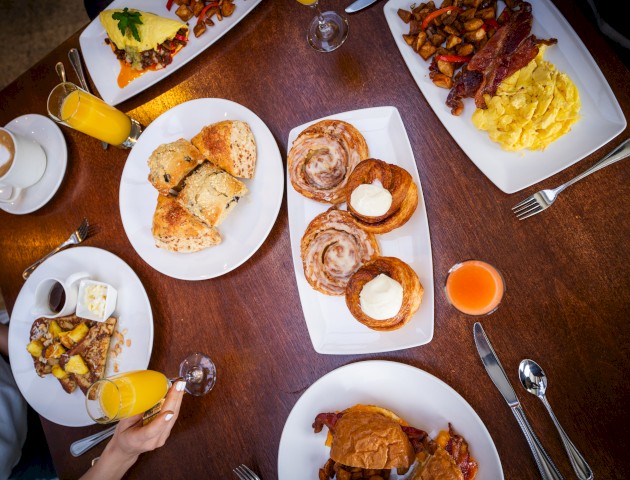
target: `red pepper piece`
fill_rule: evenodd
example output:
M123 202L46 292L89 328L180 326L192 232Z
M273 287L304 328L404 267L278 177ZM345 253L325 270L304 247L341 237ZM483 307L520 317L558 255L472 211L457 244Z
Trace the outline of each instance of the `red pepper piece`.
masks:
M205 17L206 14L209 9L213 7L219 6L219 2L210 2L203 8L197 20L197 24L199 24L204 21Z
M454 63L467 62L472 58L472 55L465 56L451 55L436 55L435 58L438 61L442 61Z
M494 29L495 31L499 29L500 27L499 23L494 19L492 18L488 19L486 19L485 22L484 27L487 26L488 26Z
M447 6L449 7L440 8L429 14L425 17L421 25L421 29L425 30L432 21L436 18L445 13L452 11L459 12L463 10L459 7L453 6Z
M175 37L177 39L184 42L186 42L189 40L186 37L182 35L176 34Z
M169 10L170 11L174 2L174 0L168 0L166 6L167 10Z

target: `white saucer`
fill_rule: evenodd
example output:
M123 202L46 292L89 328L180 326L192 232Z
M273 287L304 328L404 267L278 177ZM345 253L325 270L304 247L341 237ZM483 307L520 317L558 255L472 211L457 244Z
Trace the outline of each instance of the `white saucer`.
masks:
M65 174L67 163L67 145L60 129L51 119L39 114L27 114L19 117L7 123L4 127L12 132L17 132L38 142L42 147L46 155L46 169L41 179L34 185L24 190L14 203L0 203L0 209L13 214L27 214L37 210L46 204L58 190Z

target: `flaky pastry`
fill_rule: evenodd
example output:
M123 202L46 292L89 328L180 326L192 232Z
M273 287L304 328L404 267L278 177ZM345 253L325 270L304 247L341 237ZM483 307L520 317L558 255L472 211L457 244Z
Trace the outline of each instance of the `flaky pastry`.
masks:
M360 162L368 157L368 146L362 134L351 124L338 120L323 120L309 127L299 134L288 153L288 168L291 182L296 191L307 197L320 202L338 204L345 202L348 194L347 185L348 178L353 170Z
M359 164L350 175L347 185L349 199L352 193L359 185L372 183L377 179L384 188L392 194L392 203L386 213L380 216L364 216L357 211L348 200L348 209L364 229L370 232L380 234L388 232L405 224L413 214L418 204L418 189L411 176L405 169L378 159L367 159Z
M360 227L350 213L340 210L333 206L328 210L314 218L306 229L301 241L301 255L306 279L315 290L328 295L343 295L346 290L347 283L351 276L366 262L376 257L381 253L375 236L367 232Z
M389 331L398 329L408 323L420 306L424 291L416 273L408 264L395 257L378 257L361 266L349 280L345 292L346 304L353 316L361 323L374 330L383 331ZM375 320L363 312L360 302L360 295L364 285L381 274L386 275L399 283L403 289L403 295L401 308L395 316L384 320Z

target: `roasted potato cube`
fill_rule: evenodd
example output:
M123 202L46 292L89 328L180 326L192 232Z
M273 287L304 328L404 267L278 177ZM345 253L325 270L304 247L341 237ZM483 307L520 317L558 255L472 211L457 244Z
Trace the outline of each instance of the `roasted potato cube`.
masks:
M52 320L48 328L48 332L52 335L53 339L58 337L62 330L56 320Z
M409 34L412 35L416 35L423 31L421 24L421 21L416 20L412 20L410 23L410 27Z
M337 472L336 479L339 480L352 480L352 474L346 470L340 469Z
M459 37L455 35L449 35L449 36L446 40L446 45L445 45L447 49L450 49L457 45L461 44L463 40Z
M175 13L182 21L186 22L191 19L194 15L192 10L186 5L182 4L178 8Z
M468 7L477 8L482 2L482 0L464 0L463 3L464 5Z
M475 17L480 18L484 20L490 19L494 19L495 17L495 9L492 7L488 7L476 11Z
M68 373L58 364L52 366L52 374L57 378L62 379L68 376Z
M452 77L454 72L454 66L452 62L447 62L440 60L437 61L438 70L445 75L449 77Z
M221 5L220 10L223 17L229 17L233 13L235 9L235 5L230 1L226 1Z
M89 372L89 370L82 357L78 354L70 357L65 365L65 371L69 373L80 374L85 374Z
M403 38L408 45L413 46L414 43L416 39L416 37L415 35L403 34Z
M192 11L194 16L197 17L199 16L205 5L203 1L194 1L191 6Z
M468 43L463 43L465 44L461 44L456 47L457 55L464 56L470 55L472 54L474 49L473 45Z
M59 343L53 343L47 347L44 353L44 358L48 359L51 358L58 358L67 350Z
M455 36L459 36L460 34L460 32L456 29L450 25L446 25L443 29L446 34Z
M431 72L430 77L435 85L442 88L449 89L452 87L452 79L442 73L436 72Z
M28 343L26 348L27 350L33 357L38 358L42 355L43 349L44 348L42 342L38 340L34 340Z
M413 47L418 53L424 44L426 40L427 36L425 32L420 32L417 36L416 41Z
M459 13L457 17L461 22L465 22L475 17L476 9L474 8L470 8L468 9L463 11Z
M465 22L464 23L464 29L468 32L475 31L479 29L484 25L484 21L482 19L478 18L474 18Z
M195 37L198 37L206 31L206 26L204 22L199 22L198 25L197 23L193 29L193 30Z
M484 28L480 28L476 30L469 32L464 35L464 39L468 42L474 43L479 42L484 39L485 39L486 35L486 32Z
M418 52L423 59L427 60L434 54L437 49L436 47L429 42L425 42L422 46Z
M412 13L410 11L402 9L398 9L397 14L398 12L398 16L402 19L404 23L408 24L410 21L412 17Z
M431 37L430 36L430 41L435 47L439 46L444 42L446 38L444 35L440 34L436 34Z

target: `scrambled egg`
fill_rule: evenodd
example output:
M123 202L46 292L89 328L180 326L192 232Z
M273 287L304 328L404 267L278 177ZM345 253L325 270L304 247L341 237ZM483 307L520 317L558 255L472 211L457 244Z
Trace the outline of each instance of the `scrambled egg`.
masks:
M580 118L579 113L581 105L577 88L567 75L558 71L554 65L543 60L544 46L541 46L539 53L529 64L503 81L493 97L486 95L487 109L477 109L472 117L473 124L479 129L488 131L490 138L501 145L504 150L515 151L527 148L531 150L543 150L551 143L569 131L574 123Z

